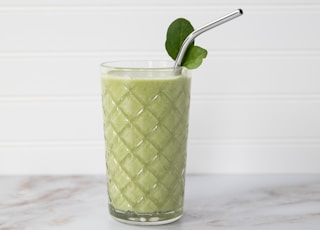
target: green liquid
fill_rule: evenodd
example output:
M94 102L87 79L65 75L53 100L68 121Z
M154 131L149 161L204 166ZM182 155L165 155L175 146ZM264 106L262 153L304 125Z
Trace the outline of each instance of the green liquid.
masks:
M108 179L108 190L110 211L113 216L131 221L163 221L181 216L183 207L187 139L188 127L188 117L190 98L190 77L182 76L171 76L167 77L160 74L157 78L147 78L148 72L132 72L130 77L124 77L120 71L114 72L102 77L102 84L104 119L105 123L104 129L106 146L106 159Z

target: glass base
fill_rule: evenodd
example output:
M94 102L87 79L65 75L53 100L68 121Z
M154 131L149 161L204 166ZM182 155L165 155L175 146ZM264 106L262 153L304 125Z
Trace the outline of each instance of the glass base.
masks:
M113 206L109 205L109 208L111 216L118 221L122 223L134 225L161 225L168 224L174 222L178 220L182 217L182 210L166 212L145 213L138 213L131 211L125 211L127 212L116 210Z

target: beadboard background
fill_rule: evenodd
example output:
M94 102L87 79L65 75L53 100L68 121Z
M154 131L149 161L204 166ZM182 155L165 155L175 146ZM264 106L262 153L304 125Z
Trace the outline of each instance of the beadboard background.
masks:
M209 55L201 67L193 72L187 173L320 173L320 1L314 0L170 0L0 0L0 174L92 174L105 172L102 111L101 106L99 65L102 61L125 59L168 59L164 46L166 28L176 17L187 17L196 28L238 8L245 10L243 16L210 31L196 39L197 44L208 49Z

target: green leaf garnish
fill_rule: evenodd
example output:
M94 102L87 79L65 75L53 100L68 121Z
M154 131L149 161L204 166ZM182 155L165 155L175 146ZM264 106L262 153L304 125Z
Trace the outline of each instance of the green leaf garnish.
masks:
M165 45L167 51L170 57L175 60L177 56L181 46L183 42L187 37L190 33L194 31L193 27L189 21L183 18L179 18L177 19L171 23L167 31L167 37Z
M187 49L187 50L184 58L182 64L182 66L184 66L189 69L193 69L197 68L201 65L204 58L206 58L207 54L207 50L204 49L198 46L192 46Z
M193 27L189 21L183 18L178 18L170 24L168 28L167 33L165 45L167 52L172 59L175 60L184 41L190 33L194 31ZM194 69L200 66L203 60L207 55L207 50L204 49L198 46L194 46L194 41L190 43L190 44L184 56L182 61L182 65L189 69Z

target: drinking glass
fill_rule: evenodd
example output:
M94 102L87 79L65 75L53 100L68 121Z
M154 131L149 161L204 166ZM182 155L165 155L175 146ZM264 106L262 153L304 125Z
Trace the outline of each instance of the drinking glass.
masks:
M119 221L132 224L151 225L166 224L177 220L182 216L184 199L185 173L188 130L188 122L190 98L191 71L183 67L172 68L173 63L164 61L119 61L102 63L101 68L102 101L103 105L107 177L107 182L110 214Z

